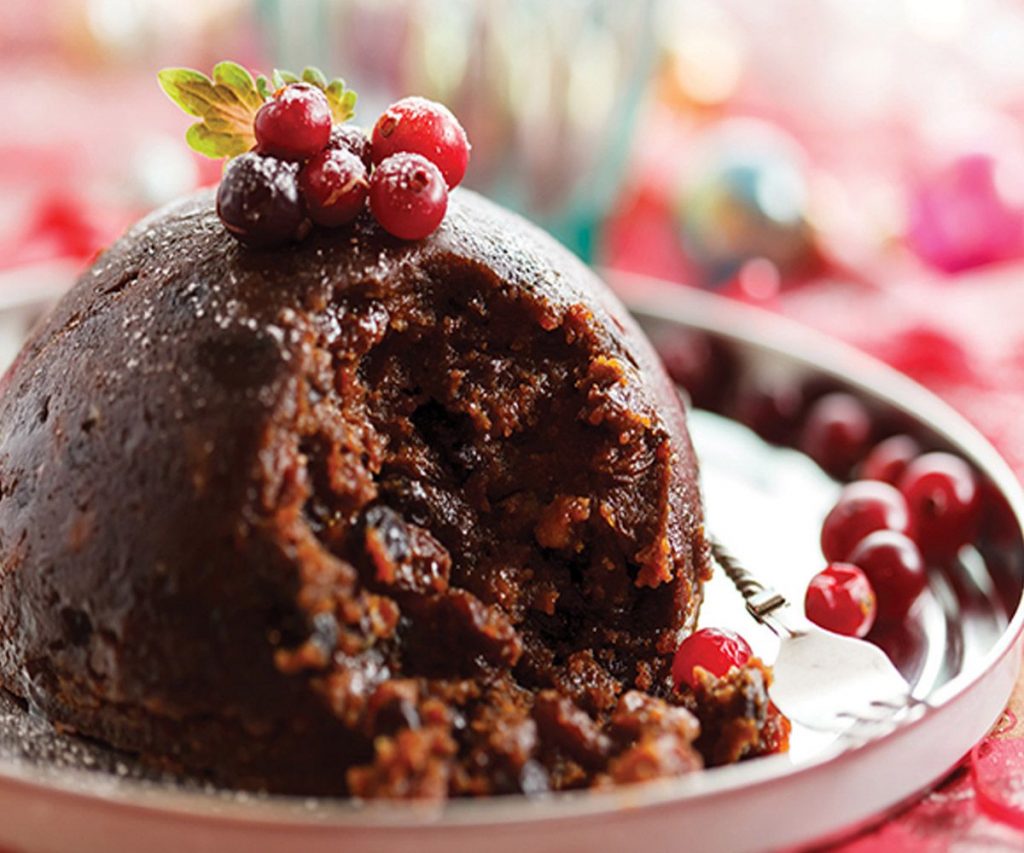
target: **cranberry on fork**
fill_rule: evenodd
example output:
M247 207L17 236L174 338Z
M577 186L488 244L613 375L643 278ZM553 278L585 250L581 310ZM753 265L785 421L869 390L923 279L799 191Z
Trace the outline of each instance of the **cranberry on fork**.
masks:
M858 566L835 561L811 580L805 595L805 612L808 619L824 629L847 636L862 638L869 632L876 618L876 596L868 577Z

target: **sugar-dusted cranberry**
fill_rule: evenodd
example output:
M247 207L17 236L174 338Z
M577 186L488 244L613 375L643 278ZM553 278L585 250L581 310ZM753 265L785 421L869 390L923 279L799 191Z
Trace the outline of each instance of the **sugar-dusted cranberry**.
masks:
M826 560L831 562L846 560L857 545L866 535L877 530L894 530L905 534L910 529L911 521L906 501L900 491L891 485L879 481L861 480L844 487L835 505L825 518L821 532L821 547Z
M420 153L439 168L449 188L453 188L461 182L468 164L470 147L465 131L451 112L444 105L419 97L407 97L393 104L381 115L372 131L371 147L373 162L379 164L389 157L400 152Z
M915 542L903 534L889 530L879 530L864 538L853 551L849 559L863 571L874 588L878 603L878 613L880 621L895 622L903 619L913 603L925 588L927 579L924 561Z
M971 467L960 457L948 453L934 452L922 455L909 464L900 480L899 486L909 506L915 529L917 542L926 557L939 560L950 558L974 538L979 520L981 500L979 484Z
M227 230L239 239L254 246L271 247L302 238L309 228L298 188L298 164L254 152L248 152L237 157L228 163L217 191L217 212Z
M876 618L876 598L872 586L864 572L857 566L845 563L833 563L812 578L805 595L805 612L808 619L824 629L847 636L864 637L870 630Z
M357 156L347 149L326 148L308 161L299 173L299 184L308 214L313 221L324 226L338 226L352 221L364 208L369 185L365 166Z
M896 486L911 461L921 454L921 448L917 441L909 435L898 434L879 442L870 452L861 465L859 472L861 479L882 481Z
M800 439L800 448L819 464L828 473L840 479L847 477L853 467L862 457L868 447L872 431L871 417L865 406L855 397L843 392L834 392L826 395L817 400L809 410Z
M398 238L411 240L424 238L435 230L441 222L446 211L448 196L446 184L438 167L421 155L413 153L401 153L392 156L377 165L370 179L369 200L372 213L383 228Z
M695 632L683 640L676 651L672 665L672 675L676 686L680 687L684 684L694 688L698 684L693 668L700 667L716 677L722 677L733 667L741 667L749 661L752 652L746 641L739 635L729 630L713 628L705 628Z
M347 149L361 160L366 168L368 175L372 165L370 141L366 133L362 128L348 124L341 124L332 128L328 148Z
M274 97L261 106L254 119L254 129L259 151L284 159L301 160L311 157L327 145L331 135L331 113L329 104L324 93L318 87L304 83L295 83L284 87L276 93Z

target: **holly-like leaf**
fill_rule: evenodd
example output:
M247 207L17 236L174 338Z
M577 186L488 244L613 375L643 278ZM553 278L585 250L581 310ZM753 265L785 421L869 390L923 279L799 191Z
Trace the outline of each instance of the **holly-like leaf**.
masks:
M250 149L255 143L253 132L253 118L265 99L249 72L234 62L222 62L213 68L213 80L195 70L184 68L169 68L158 72L158 80L165 93L186 113L200 119L185 135L189 145L198 152L212 158L231 157Z
M353 117L356 93L347 89L343 80L339 78L328 81L325 75L315 67L306 67L300 76L286 70L274 69L270 78L260 75L254 79L250 72L237 63L225 61L214 66L211 78L194 69L170 68L158 72L159 83L167 95L186 113L200 119L186 132L186 140L193 149L211 158L234 157L252 148L255 143L253 123L257 110L278 90L292 83L305 82L324 91L331 109L333 122L342 123Z
M325 90L331 109L334 122L342 123L352 118L355 113L355 106L357 99L357 94L353 91L346 88L344 80L340 78L335 78L326 86Z
M301 79L305 82L312 84L323 90L326 90L328 83L326 76L317 68L312 66L308 66L302 71Z
M322 71L315 67L307 66L300 76L282 69L274 69L271 80L275 90L290 83L303 82L318 87L324 92L330 105L333 123L343 123L353 117L357 97L355 92L347 89L343 79L337 78L329 81Z
M301 82L300 78L292 72L274 68L271 79L273 83L275 91L291 83Z

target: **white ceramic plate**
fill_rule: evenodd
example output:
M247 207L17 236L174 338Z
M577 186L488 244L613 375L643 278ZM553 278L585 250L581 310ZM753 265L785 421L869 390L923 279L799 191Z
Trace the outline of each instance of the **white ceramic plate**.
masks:
M801 844L851 830L914 795L950 769L990 727L1006 704L1019 669L1020 651L1024 497L1013 474L983 438L960 417L928 392L868 358L777 318L670 285L631 280L628 302L657 341L697 330L730 349L742 376L818 377L853 389L880 411L903 416L942 445L968 458L1005 499L1014 516L1008 544L966 550L959 568L932 578L930 592L916 605L910 627L894 647L900 665L930 709L913 722L856 749L806 731L794 731L791 753L658 783L603 792L566 793L532 801L517 797L451 803L445 806L393 805L358 806L348 802L243 795L146 775L129 760L95 744L59 735L11 701L0 701L0 845L22 850L285 851L469 851L724 850L759 850ZM719 537L762 577L798 602L808 577L821 567L816 534L838 487L801 454L769 446L740 425L699 411L691 424L703 465L709 522ZM702 622L741 629L764 658L773 658L774 638L750 620L732 588L717 578L710 586ZM9 298L0 312L0 350L23 330L38 305Z

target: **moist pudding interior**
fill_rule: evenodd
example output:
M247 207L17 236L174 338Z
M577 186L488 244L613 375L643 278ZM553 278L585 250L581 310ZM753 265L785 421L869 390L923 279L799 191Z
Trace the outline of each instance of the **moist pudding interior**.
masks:
M519 685L533 689L554 686L573 653L592 649L591 674L663 693L667 672L650 661L669 656L679 630L652 631L651 626L677 626L693 591L681 582L659 546L666 535L656 507L666 502L664 466L655 464L670 448L630 407L625 365L595 352L583 307L557 320L542 303L504 293L485 269L438 272L421 269L416 286L390 289L377 282L350 282L310 324L307 364L286 408L294 411L293 423L278 432L289 459L273 518L306 528L329 555L338 586L333 595L323 580L323 555L306 548L299 602L318 631L294 654L280 654L281 664L347 671L360 659L360 693L394 672L431 678L479 676L482 671L511 668ZM589 691L591 712L606 711L616 696ZM290 504L301 506L300 513L281 511Z

